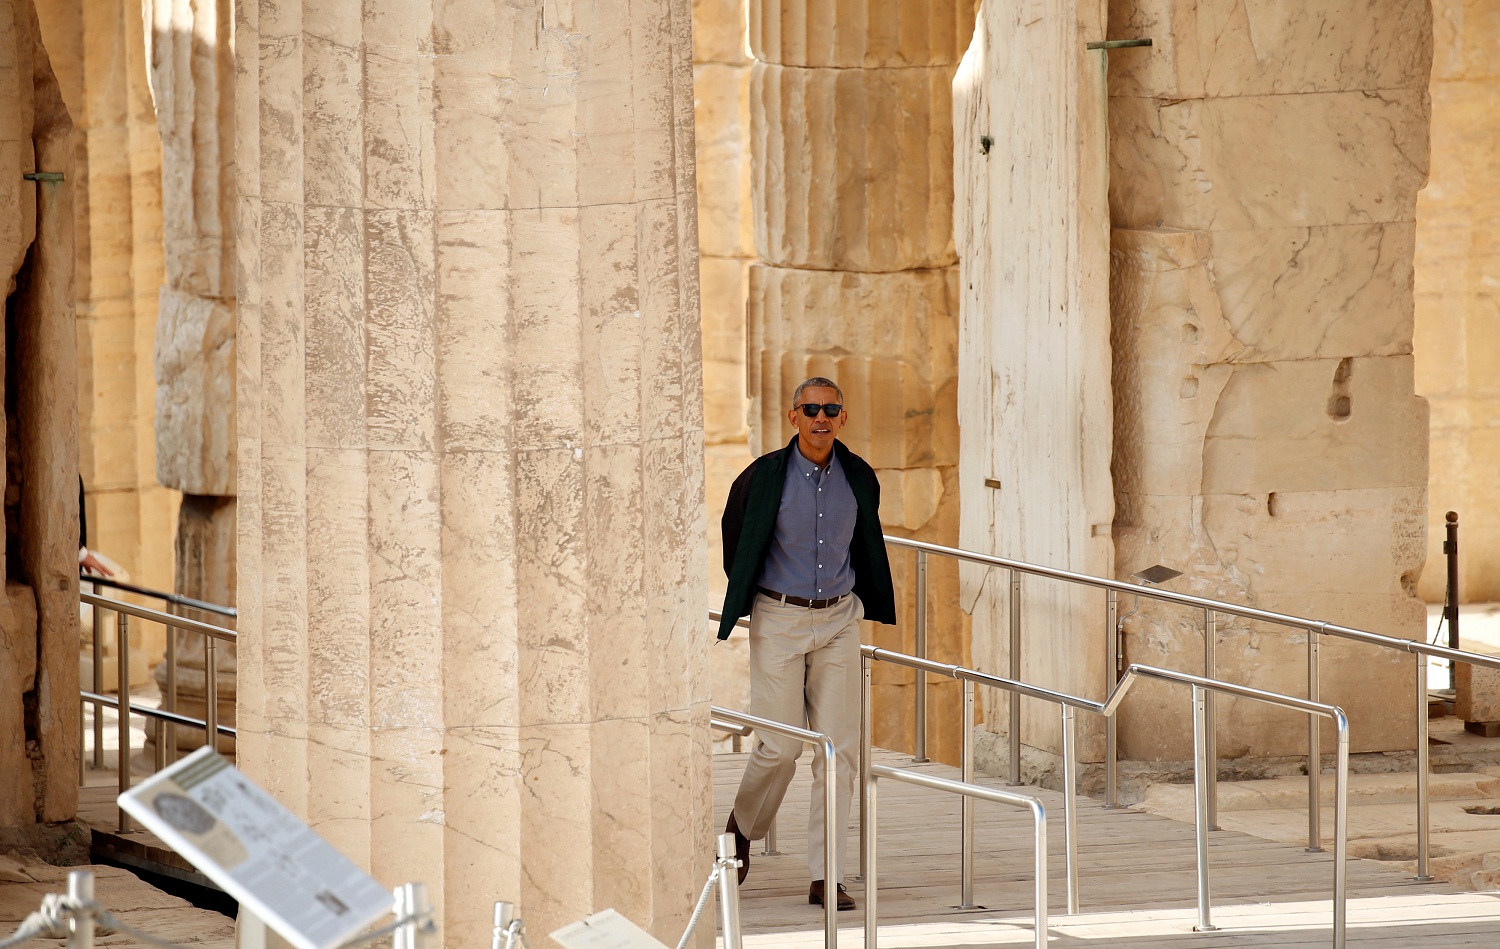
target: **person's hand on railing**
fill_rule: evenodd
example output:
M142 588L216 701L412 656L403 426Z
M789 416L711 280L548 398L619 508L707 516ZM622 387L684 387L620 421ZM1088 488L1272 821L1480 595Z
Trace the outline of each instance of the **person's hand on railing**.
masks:
M78 564L81 570L108 578L114 577L114 572L101 561L95 554L86 547L80 547Z

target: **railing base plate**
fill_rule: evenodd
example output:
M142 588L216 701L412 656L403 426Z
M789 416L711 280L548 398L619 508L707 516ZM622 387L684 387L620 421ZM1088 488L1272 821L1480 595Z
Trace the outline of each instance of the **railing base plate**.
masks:
M1220 927L1210 925L1208 926L1201 926L1195 925L1192 931L1199 932L1211 932L1220 931Z

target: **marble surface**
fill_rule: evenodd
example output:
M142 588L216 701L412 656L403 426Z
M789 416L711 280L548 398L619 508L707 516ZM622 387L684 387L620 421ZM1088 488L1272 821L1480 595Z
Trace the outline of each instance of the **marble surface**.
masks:
M1493 472L1500 444L1494 435L1500 419L1500 351L1495 344L1500 323L1500 247L1492 223L1500 212L1500 74L1495 49L1500 43L1500 4L1489 0L1439 0L1433 4L1434 58L1429 91L1431 99L1431 168L1428 183L1417 198L1414 283L1416 388L1431 407L1427 561L1418 588L1428 602L1442 601L1447 569L1442 553L1444 513L1451 510L1460 514L1460 588L1465 601L1500 600L1500 518L1496 518Z
M1416 196L1428 170L1425 11L1394 4L1382 16L1320 8L1279 19L1218 4L1181 5L1133 4L1126 21L1165 39L1150 51L1123 51L1109 61L1112 348L1115 413L1115 555L1123 573L1157 562L1185 571L1167 588L1401 636L1421 635L1424 609L1414 587L1424 556L1427 406L1414 392L1412 280ZM1323 643L1321 699L1341 705L1361 724L1354 737L1356 751L1399 747L1410 728L1410 671L1398 655L1340 642ZM1218 675L1262 688L1302 695L1305 679L1303 634L1224 618L1218 622ZM1125 660L1192 669L1203 665L1202 619L1179 609L1146 606L1126 623ZM1285 714L1226 700L1219 703L1221 753L1295 754L1302 729ZM1126 708L1120 724L1124 754L1137 758L1186 757L1188 733ZM1141 708L1173 698L1158 686Z
M493 900L512 900L537 933L611 905L664 940L677 939L701 883L709 829L703 374L700 342L690 9L686 0L495 10L487 4L285 3L238 8L239 376L240 755L244 768L383 880L426 880L449 943L487 939Z

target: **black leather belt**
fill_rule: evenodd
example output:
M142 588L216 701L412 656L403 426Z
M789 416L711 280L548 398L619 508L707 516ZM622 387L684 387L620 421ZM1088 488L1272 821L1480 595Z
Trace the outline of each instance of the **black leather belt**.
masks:
M835 597L824 599L808 599L780 593L763 587L758 587L759 592L784 604L811 609L825 609L838 603L850 595L846 593Z

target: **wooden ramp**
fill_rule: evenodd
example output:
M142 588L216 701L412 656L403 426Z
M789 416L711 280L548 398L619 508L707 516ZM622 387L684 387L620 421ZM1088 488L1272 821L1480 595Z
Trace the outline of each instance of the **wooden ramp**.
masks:
M1061 793L1021 787L1043 799L1049 822L1049 909L1053 946L1151 946L1238 947L1331 945L1333 858L1235 832L1213 832L1210 847L1213 922L1220 931L1197 934L1195 850L1192 825L1125 809L1107 810L1094 800L1079 799L1080 915L1067 917ZM880 918L882 947L943 947L1032 944L1033 853L1030 813L976 801L975 901L984 909L959 911L959 798L887 780L880 786ZM1350 859L1348 877L1348 946L1353 947L1500 947L1500 893L1472 893L1444 883L1418 884L1400 871L1376 862ZM753 845L750 877L740 889L747 946L809 947L822 946L822 909L807 904L806 824L810 785L806 754L778 819L778 856L762 856L760 841ZM719 754L714 761L716 830L726 822L747 754ZM863 946L863 883L846 881L860 908L841 915L840 946ZM897 752L876 751L876 762L956 778L956 768L937 764L915 765ZM858 823L851 827L846 874L858 873ZM1004 788L1004 781L981 777L980 783ZM1331 845L1331 822L1327 822L1324 842Z

